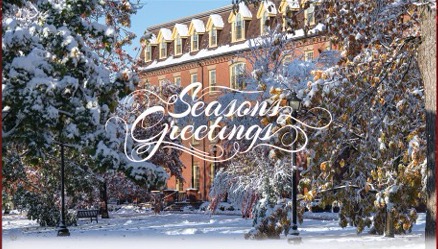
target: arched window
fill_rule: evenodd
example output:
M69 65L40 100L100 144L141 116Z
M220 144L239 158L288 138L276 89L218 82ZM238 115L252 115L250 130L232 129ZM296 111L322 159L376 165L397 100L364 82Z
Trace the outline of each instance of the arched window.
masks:
M245 63L241 62L237 62L239 63L232 64L230 67L230 87L234 89L238 89L241 90L245 89L246 85L246 84L244 80L245 68Z
M238 41L244 39L244 21L241 14L239 13L238 13L235 18L234 26L234 30L233 34L234 38L234 41Z

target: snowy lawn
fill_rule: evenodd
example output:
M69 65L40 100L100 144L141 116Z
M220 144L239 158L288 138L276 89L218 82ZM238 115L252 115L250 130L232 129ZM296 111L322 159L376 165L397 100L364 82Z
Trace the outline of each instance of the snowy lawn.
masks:
M71 237L56 237L57 228L40 228L34 221L30 221L19 215L4 215L2 220L3 234L3 248L8 249L49 248L103 248L108 249L115 248L119 249L128 248L151 248L157 246L164 248L201 248L205 249L222 248L236 248L240 249L251 248L352 248L424 248L424 235L425 215L421 214L411 234L403 235L398 235L394 238L387 238L364 233L356 236L355 227L340 228L333 214L307 214L303 224L299 226L302 243L298 244L288 244L285 237L278 240L267 240L261 241L245 240L243 234L251 229L252 219L243 219L236 215L212 215L189 213L163 213L156 215L151 212L136 212L128 208L111 214L111 219L99 219L99 223L93 222L91 225L89 219L82 219L78 222L78 226L69 227Z

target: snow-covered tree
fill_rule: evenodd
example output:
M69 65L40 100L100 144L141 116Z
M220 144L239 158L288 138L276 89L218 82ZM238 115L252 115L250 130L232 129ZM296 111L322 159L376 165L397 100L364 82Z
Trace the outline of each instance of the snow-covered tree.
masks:
M357 226L359 233L367 226L372 226L371 231L381 234L385 232L390 237L395 232L405 232L410 230L416 219L415 207L422 202L425 184L426 167L425 154L425 138L424 95L421 74L418 65L418 49L422 36L419 22L424 11L435 13L435 4L429 1L339 1L302 1L301 9L297 11L290 10L287 16L290 33L296 29L298 14L312 5L316 5L316 18L326 25L327 34L342 56L338 65L324 70L313 70L314 78L309 83L302 96L306 107L319 106L326 108L332 113L334 121L330 129L310 138L308 147L311 151L311 169L302 175L310 181L314 191L308 193L324 193L324 199L328 202L337 199L345 203L339 216L342 227L348 224ZM335 188L340 188L336 191L326 191ZM370 215L374 217L371 223Z
M22 1L3 1L2 42L2 106L3 172L19 172L18 176L23 176L20 182L25 182L32 172L46 179L54 180L44 185L45 190L37 191L27 185L24 189L30 194L37 196L39 200L54 199L59 186L58 169L61 143L66 148L67 168L71 165L71 172L80 172L84 167L91 176L108 168L120 168L123 163L121 155L114 147L101 145L105 142L111 142L114 135L105 130L105 124L111 113L115 112L121 98L133 90L138 79L134 73L125 67L128 61L121 47L133 39L132 34L126 33L125 28L129 26L129 16L136 11L136 3L127 0L119 1L95 0L91 1L71 0L52 1L48 0ZM153 179L163 181L167 176L164 170L150 163L133 165L135 170L145 172L139 175L145 179ZM66 192L70 194L79 189L81 184L88 181L76 179L76 173L72 173L66 180ZM99 159L102 153L104 147L107 155L115 155L120 158L111 162L119 165L109 165L104 161ZM3 178L3 184L9 186L8 181L16 181L14 174L4 174L13 178ZM53 201L42 202L49 208L53 208ZM54 224L49 222L40 224Z

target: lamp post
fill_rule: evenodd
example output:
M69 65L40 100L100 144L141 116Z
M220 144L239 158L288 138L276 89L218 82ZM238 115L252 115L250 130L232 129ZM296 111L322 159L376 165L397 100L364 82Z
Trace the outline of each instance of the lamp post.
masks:
M291 224L291 228L288 235L297 236L299 235L297 224L297 175L298 171L296 167L296 153L292 152L291 155L292 178L292 211ZM297 118L297 114L301 107L301 101L296 95L296 93L292 93L291 99L290 97L289 101L289 105L292 109L292 124L295 125L296 123L295 119ZM292 148L292 151L296 151L296 145L295 141L297 135L295 129L294 132ZM288 236L288 239L295 239L292 237Z
M64 145L62 139L62 132L60 132L60 138L61 142L60 146L61 152L61 214L60 223L58 231L57 236L70 236L70 233L65 223L65 206L64 187Z
M216 158L217 150L216 146L213 146L212 151L213 149L214 160L213 165L214 169L213 167L213 173L212 178L214 178L216 170L217 170L216 165Z

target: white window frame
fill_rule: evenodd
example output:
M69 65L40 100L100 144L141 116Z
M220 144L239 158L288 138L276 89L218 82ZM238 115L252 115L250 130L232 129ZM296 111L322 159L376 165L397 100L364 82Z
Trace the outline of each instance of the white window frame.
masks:
M213 69L208 71L209 79L209 93L211 94L216 90L217 82L217 74L216 69Z
M176 38L175 39L175 55L181 55L182 53L182 39L180 35L178 34Z
M230 66L230 87L233 89L240 90L244 89L246 84L243 81L243 86L240 86L239 81L238 83L239 78L244 75L245 71L246 64L243 62L238 62L231 65ZM237 71L239 70L240 72Z
M191 51L194 52L199 50L199 34L195 32L191 35Z
M152 60L152 47L149 43L148 46L147 44L144 50L145 62L148 62Z
M167 44L163 39L160 43L160 45L159 50L160 48L159 54L159 58L162 59L167 58Z
M240 13L237 13L234 20L232 27L232 38L233 42L237 42L240 41L245 40L245 21ZM240 37L238 37L238 32L240 32ZM240 24L240 26L237 25Z
M217 47L218 41L218 33L216 28L215 27L211 27L213 28L209 31L209 47Z

